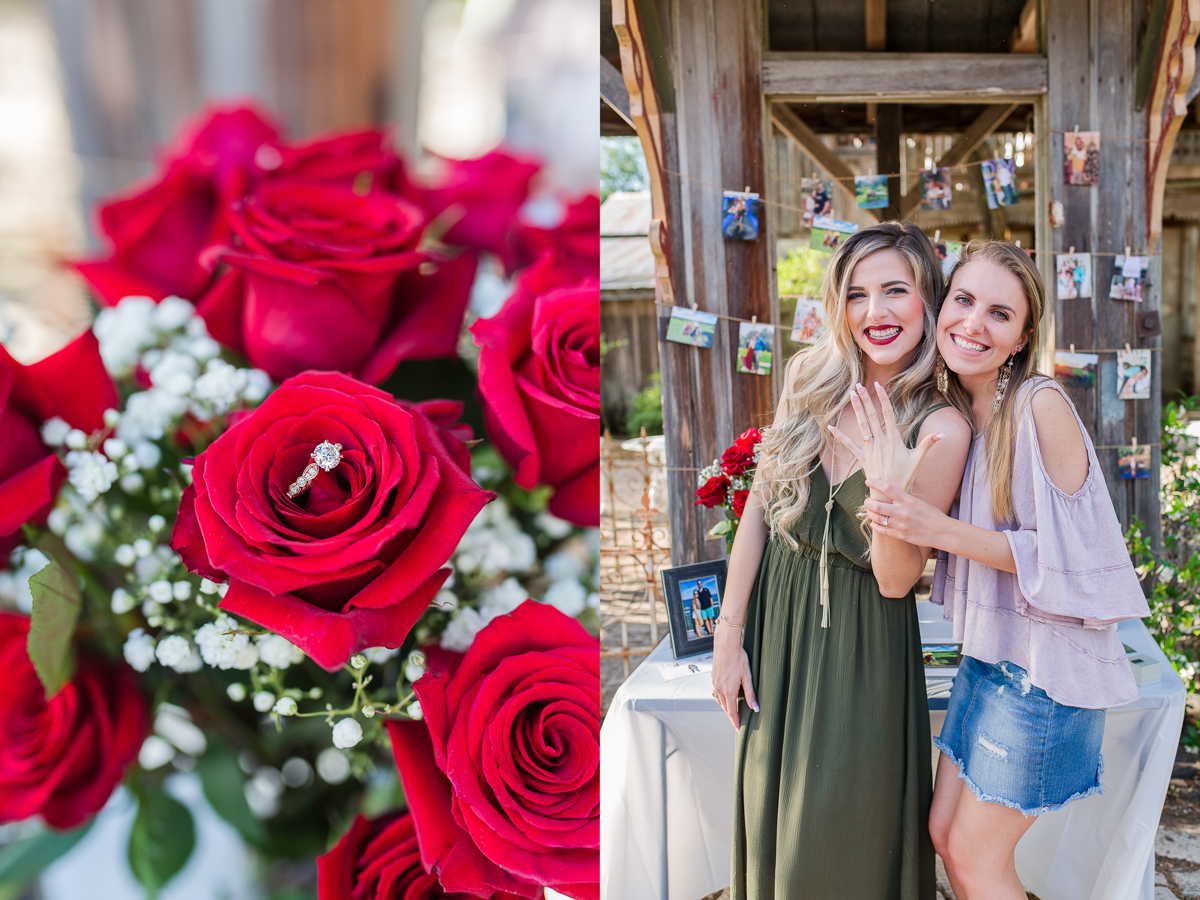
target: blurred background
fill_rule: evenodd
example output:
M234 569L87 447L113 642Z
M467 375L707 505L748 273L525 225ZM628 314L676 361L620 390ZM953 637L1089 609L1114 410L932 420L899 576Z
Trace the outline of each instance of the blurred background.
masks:
M599 60L595 47L601 10L590 0L0 0L0 339L22 363L41 359L87 325L92 313L82 282L60 263L100 247L92 224L95 202L150 175L157 152L205 103L254 98L295 138L372 124L391 128L397 148L419 166L433 164L432 156L470 159L500 145L541 158L546 164L534 192L541 197L595 190L599 148L594 109Z

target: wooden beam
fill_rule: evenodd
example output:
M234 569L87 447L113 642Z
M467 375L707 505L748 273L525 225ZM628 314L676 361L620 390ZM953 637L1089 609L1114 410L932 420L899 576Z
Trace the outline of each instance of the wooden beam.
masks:
M821 141L819 136L783 103L776 102L771 104L771 117L774 124L786 135L798 144L803 151L820 167L834 179L834 184L852 198L856 199L853 179L856 175L838 156ZM878 220L882 222L881 210L864 210Z
M605 58L600 57L600 97L606 103L632 128L636 129L630 112L629 95L622 73Z
M935 168L951 167L959 165L978 147L1009 117L1020 103L989 105L963 134L936 162ZM921 202L920 190L915 186L905 197L900 208L900 219L906 219Z
M886 47L887 37L886 16L887 12L886 8L887 4L886 0L865 0L865 15L866 47L868 51L884 51Z
M978 103L982 98L996 103L1002 100L1025 100L1044 94L1048 83L1046 57L1030 54L872 53L768 53L763 55L763 91L775 100L811 99L835 101L886 102L909 101Z
M876 174L888 176L888 205L883 212L886 219L898 218L902 202L900 176L902 113L903 107L899 104L882 104L877 107L875 128L876 150Z

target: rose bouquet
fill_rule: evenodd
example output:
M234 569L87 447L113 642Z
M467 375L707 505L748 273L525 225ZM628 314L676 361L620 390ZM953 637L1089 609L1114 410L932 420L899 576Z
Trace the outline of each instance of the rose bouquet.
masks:
M724 507L726 517L709 531L710 536L725 536L727 553L731 548L754 478L762 437L757 428L749 428L716 460L711 465L700 470L694 505L702 505L709 508Z
M376 130L289 143L261 112L244 107L212 110L186 129L149 182L102 206L98 218L112 250L75 266L103 305L92 328L45 361L22 366L0 348L0 701L0 824L7 823L6 871L34 874L81 835L120 784L138 806L128 848L132 872L153 895L184 867L195 839L191 815L173 787L175 773L195 772L211 807L266 861L321 858L317 867L266 866L271 889L314 887L319 898L540 897L549 887L576 899L598 897L599 644L596 639L599 395L598 204L594 196L561 204L558 223L527 219L526 203L538 164L496 152L419 181Z

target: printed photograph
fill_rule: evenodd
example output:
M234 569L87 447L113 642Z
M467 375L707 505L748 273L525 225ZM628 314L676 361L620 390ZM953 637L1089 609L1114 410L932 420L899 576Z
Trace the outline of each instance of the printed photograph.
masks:
M1090 253L1056 254L1056 296L1060 299L1076 299L1092 297L1092 259Z
M1072 185L1093 185L1099 183L1100 155L1100 132L1091 132L1075 131L1063 135L1064 165L1064 183Z
M1065 351L1056 351L1054 361L1054 376L1065 385L1076 387L1088 387L1095 383L1099 355L1092 353L1073 353Z
M855 177L855 190L857 207L861 209L874 209L888 207L888 175L870 175Z
M949 278L952 271L961 256L962 246L962 242L945 241L935 244L935 251L941 263L943 273L944 277Z
M1145 444L1137 447L1123 447L1118 452L1118 471L1121 479L1149 479L1151 475L1151 448Z
M1115 259L1115 267L1110 286L1109 298L1135 302L1142 302L1149 260L1148 256L1118 255Z
M709 349L711 345L718 317L717 315L675 306L672 310L667 330L667 340Z
M1129 351L1121 350L1117 355L1118 398L1124 400L1144 400L1150 398L1151 378L1151 349L1134 349Z
M797 301L793 322L791 336L792 341L803 344L813 344L823 333L825 324L823 303L819 300L805 297L801 297Z
M811 229L815 217L827 217L833 214L833 181L814 178L801 178L801 190L803 202L802 225Z
M961 644L952 643L934 644L928 644L922 643L922 649L923 663L926 668L941 668L958 666L961 658Z
M739 327L739 338L737 354L737 371L741 373L760 375L770 375L772 361L772 351L775 326L760 323L740 322Z
M857 224L835 219L831 217L817 216L813 221L810 239L810 248L832 253L838 248L845 237L856 232L860 228Z
M929 210L947 210L951 208L952 194L951 172L948 167L920 171L920 183L922 195L922 208Z
M678 659L711 653L713 649L713 636L726 584L727 559L721 558L694 564L663 569L660 572L670 631L673 657ZM694 660L702 670L712 664L703 660Z
M759 226L756 209L759 197L758 193L748 193L725 191L722 198L722 233L726 238L752 241L757 239Z
M983 161L981 165L983 174L988 205L989 209L994 209L1015 204L1019 201L1015 180L1015 164L1013 159L993 159Z
M720 592L715 574L681 582L680 588L684 609L684 619L689 640L701 637L712 636L717 618L720 613Z

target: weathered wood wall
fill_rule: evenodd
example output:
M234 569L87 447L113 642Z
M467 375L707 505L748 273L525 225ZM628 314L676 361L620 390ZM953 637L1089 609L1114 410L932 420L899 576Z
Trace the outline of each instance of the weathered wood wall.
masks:
M615 298L601 294L601 331L609 344L621 344L610 349L604 358L601 388L601 413L604 426L611 429L614 435L622 433L632 396L650 385L650 375L658 370L658 315L653 292L618 292Z

